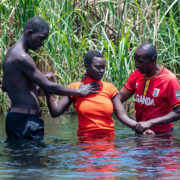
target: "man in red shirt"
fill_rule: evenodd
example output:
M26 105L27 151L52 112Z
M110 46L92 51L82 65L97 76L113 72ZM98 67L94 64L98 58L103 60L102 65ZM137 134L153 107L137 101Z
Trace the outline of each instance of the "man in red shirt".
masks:
M142 43L136 50L134 55L135 63L136 70L130 75L124 87L120 90L119 95L121 102L123 102L130 98L134 93L135 97L135 103L136 117L136 121L139 122L136 129L140 129L145 130L150 128L150 130L145 131L144 134L164 133L169 132L173 130L173 122L180 119L180 89L179 82L175 75L167 69L157 64L156 59L157 61L157 51L155 47L150 43Z

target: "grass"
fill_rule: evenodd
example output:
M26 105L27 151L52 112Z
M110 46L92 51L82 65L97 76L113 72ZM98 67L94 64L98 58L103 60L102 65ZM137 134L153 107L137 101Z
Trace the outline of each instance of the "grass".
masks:
M79 1L61 0L13 0L0 1L0 42L1 66L2 67L4 56L7 49L19 38L22 33L25 22L31 17L36 16L40 16L48 22L51 30L45 45L40 52L31 52L34 58L38 67L44 72L50 71L54 72L57 81L63 85L67 85L72 82L77 80L84 74L83 57L87 50L96 49L100 51L105 55L107 67L106 72L104 76L104 80L112 82L119 90L126 81L129 75L134 69L133 55L137 46L146 41L152 42L158 48L158 63L165 66L180 77L180 57L179 53L180 49L179 21L180 17L180 3L176 0L171 0L167 1L163 0L146 0L142 1L134 0L126 0L122 1L114 0L83 0ZM7 109L9 103L6 99L7 95L1 92L0 94L2 110ZM2 68L1 68L0 77L2 80Z

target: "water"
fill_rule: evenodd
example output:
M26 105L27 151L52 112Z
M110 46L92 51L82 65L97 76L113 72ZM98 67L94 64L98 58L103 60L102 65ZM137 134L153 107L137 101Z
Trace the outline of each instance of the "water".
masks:
M167 135L158 135L154 136L148 135L135 135L133 131L129 129L115 120L116 126L115 140L104 138L91 140L83 142L79 141L76 133L77 127L77 117L74 115L64 115L55 119L50 118L46 113L43 117L45 121L45 136L44 141L39 142L35 141L21 143L9 144L5 142L6 138L4 127L5 121L3 117L1 117L0 126L0 180L28 179L35 180L55 180L74 179L81 180L85 179L116 180L122 179L143 180L152 180L156 179L165 180L171 180L180 179L180 131L179 122L175 122L174 132Z

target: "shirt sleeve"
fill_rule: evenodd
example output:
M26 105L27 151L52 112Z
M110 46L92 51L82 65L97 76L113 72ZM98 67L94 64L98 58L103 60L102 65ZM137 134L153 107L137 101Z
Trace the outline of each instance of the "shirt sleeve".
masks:
M123 88L127 93L132 94L135 92L135 72L131 73L131 74L128 79L124 86L123 87Z
M75 85L75 83L72 83L67 86L69 88L77 89Z
M76 82L69 84L67 87L69 88L78 89L79 87L77 83L78 82ZM76 97L74 96L70 96L70 98L74 99Z
M167 88L167 96L169 103L172 108L174 108L178 106L180 106L180 87L178 79L175 77L173 79L172 77L169 81Z
M117 88L112 84L110 84L109 87L110 94L110 98L112 98L119 92Z

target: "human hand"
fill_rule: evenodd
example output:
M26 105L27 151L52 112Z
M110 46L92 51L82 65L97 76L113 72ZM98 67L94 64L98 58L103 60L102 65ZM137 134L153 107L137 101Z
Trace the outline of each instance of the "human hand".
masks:
M155 135L154 131L153 131L149 129L148 129L144 131L143 134L144 135Z
M146 130L151 127L151 122L149 121L140 121L142 122L138 122L135 128L135 131L138 133L142 133Z
M86 85L84 85L84 82L82 82L79 88L80 94L80 96L86 96L90 94L95 94L99 93L100 88L101 88L99 83L95 82L90 83Z
M54 82L55 81L54 76L52 72L49 72L45 74L45 77L50 81Z

